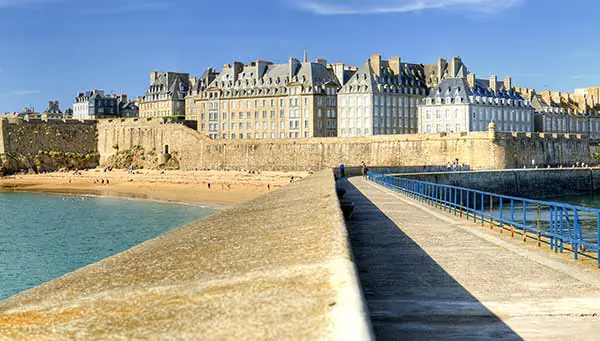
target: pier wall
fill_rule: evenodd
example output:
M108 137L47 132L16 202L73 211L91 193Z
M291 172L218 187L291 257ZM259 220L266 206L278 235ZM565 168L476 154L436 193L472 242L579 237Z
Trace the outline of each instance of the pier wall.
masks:
M247 140L211 140L198 132L181 124L167 124L161 119L141 119L128 119L101 120L98 125L98 149L102 162L121 151L137 147L161 153L167 151L178 159L181 169L247 169L270 170L316 170L335 167L342 163L350 167L359 165L363 160L370 166L402 167L428 165L444 165L449 161L457 159L475 169L500 169L531 164L532 159L539 165L568 164L578 162L591 162L588 140L579 135L471 132L471 133L391 135L369 137Z
M9 173L32 169L37 172L56 170L63 168L92 168L98 166L99 160L96 123L94 121L62 120L32 120L26 121L14 118L1 118L0 123L0 172Z
M468 172L437 172L404 174L403 177L423 181L468 188L489 192L513 196L531 198L557 197L567 195L590 194L600 190L600 169L580 168L564 168L562 169L528 169Z
M221 211L210 217L180 228L95 264L88 266L0 303L0 328L2 336L8 339L71 339L75 329L79 339L157 339L254 340L371 340L371 332L352 258L346 227L337 196L333 176L331 170L318 173L237 207Z

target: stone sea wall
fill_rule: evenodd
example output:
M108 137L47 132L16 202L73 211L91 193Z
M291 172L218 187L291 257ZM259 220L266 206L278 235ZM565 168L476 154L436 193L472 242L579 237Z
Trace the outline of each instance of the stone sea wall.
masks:
M457 159L474 169L505 168L529 165L533 159L538 165L555 164L568 164L578 162L591 162L588 140L579 135L471 132L467 133L377 136L366 138L331 138L252 140L212 140L182 124L167 124L161 119L120 119L116 120L102 120L98 125L98 148L102 162L120 151L140 147L147 151L165 152L176 159L182 169L208 168L213 169L305 170L316 170L335 167L344 162L348 166L358 166L363 161L372 166L400 167L430 165L444 165L449 161Z
M576 168L564 168L562 169L525 169L467 172L437 172L404 174L403 177L423 181L468 188L489 192L520 197L534 198L557 197L566 195L589 194L600 190L600 169Z
M32 170L37 172L58 170L64 168L70 169L95 168L99 163L99 155L97 151L97 129L94 121L30 120L12 119L2 118L0 122L0 172L8 174L24 170Z
M86 267L0 303L0 338L61 340L66 339L100 340L115 339L278 340L368 340L372 337L350 250L347 232L336 193L333 175L330 170L321 172L249 202L178 229L93 265Z

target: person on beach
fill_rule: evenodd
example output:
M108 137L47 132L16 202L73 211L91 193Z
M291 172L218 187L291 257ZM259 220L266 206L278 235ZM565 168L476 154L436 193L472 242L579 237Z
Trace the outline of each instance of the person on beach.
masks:
M345 176L345 167L344 163L341 163L339 168L340 170L340 174L341 178L344 178Z

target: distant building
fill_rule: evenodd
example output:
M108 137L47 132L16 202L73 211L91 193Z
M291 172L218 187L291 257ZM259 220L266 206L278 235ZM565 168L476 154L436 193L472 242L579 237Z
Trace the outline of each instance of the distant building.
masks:
M98 119L116 117L118 113L117 100L114 96L105 94L104 90L92 90L80 94L75 98L75 102L73 105L73 117L76 119Z
M130 100L126 94L116 95L118 117L139 117L139 107L135 103L135 102Z
M516 88L522 95L530 101L535 111L535 130L540 132L555 133L565 133L586 134L594 138L600 138L600 97L598 93L599 88L582 89L578 89L573 93L547 90L539 93L532 89L524 88Z
M417 102L426 95L427 89L423 65L402 63L400 57L394 57L388 60L383 60L380 55L375 54L367 62L353 72L352 76L343 86L338 95L338 109L339 115L338 136L367 136L387 134L417 133Z
M195 85L195 78L191 78L188 73L159 72L153 71L150 75L150 85L145 95L139 99L139 117L157 117L186 116L185 103L185 98L190 89Z
M263 139L320 137L337 135L337 92L341 85L336 76L333 67L324 60L320 59L315 62L309 62L306 54L304 60L300 61L291 57L287 63L279 64L261 60L247 64L236 62L225 65L220 74L210 69L200 78L187 98L186 118L198 120L198 130L215 139Z
M489 80L476 79L475 74L470 73L465 77L453 78L442 80L440 84L433 88L419 106L419 133L461 132L478 131L487 131L490 122L495 122L497 131L512 132L532 132L534 127L533 109L529 102L522 97L512 86L511 78L507 77L502 81L498 81L496 76L491 76Z

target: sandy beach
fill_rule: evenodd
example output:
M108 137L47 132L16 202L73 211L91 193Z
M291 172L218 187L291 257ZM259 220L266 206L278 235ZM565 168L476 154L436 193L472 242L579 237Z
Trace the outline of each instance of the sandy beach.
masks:
M0 178L0 191L20 191L68 194L114 196L188 203L216 207L227 207L246 202L267 192L276 190L294 181L305 177L309 174L302 172L263 172L259 174L251 174L247 172L231 171L172 171L138 170L132 174L124 170L114 170L107 173L100 169L86 171L63 173L54 173L31 175L18 175Z

